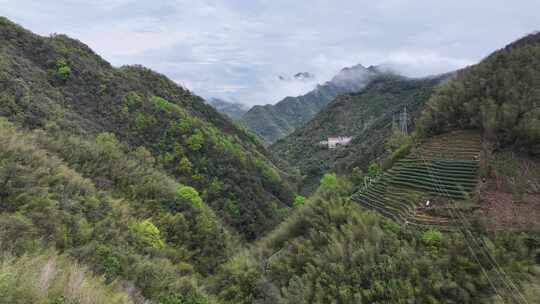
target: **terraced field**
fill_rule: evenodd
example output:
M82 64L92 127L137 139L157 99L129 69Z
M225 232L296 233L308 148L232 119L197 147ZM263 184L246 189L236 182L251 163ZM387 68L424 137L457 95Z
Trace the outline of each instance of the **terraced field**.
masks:
M413 149L408 157L396 162L392 168L384 173L380 178L365 189L357 192L353 195L353 199L367 208L374 210L400 223L423 228L436 227L441 230L454 230L454 224L450 218L449 208L456 208L462 202L467 199L476 186L477 182L477 174L481 145L481 137L476 133L462 131L445 134L432 138ZM429 199L429 205L425 205Z

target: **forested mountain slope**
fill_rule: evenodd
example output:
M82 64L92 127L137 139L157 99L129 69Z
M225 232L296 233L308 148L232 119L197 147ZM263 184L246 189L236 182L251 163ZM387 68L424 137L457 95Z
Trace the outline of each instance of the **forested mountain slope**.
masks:
M486 139L496 143L498 148L510 147L538 154L540 149L540 33L536 33L527 36L493 53L478 64L462 70L457 75L456 79L441 88L430 100L420 120L419 126L423 134L430 135L458 128L472 128L481 130Z
M243 105L243 104L226 101L218 98L210 98L207 102L219 112L227 116L233 120L239 120L248 110L247 106Z
M6 262L20 268L14 272L40 275L38 282L54 281L65 275L68 269L56 270L54 265L25 264L25 256L37 256L36 262L51 255L43 250L57 250L76 259L104 278L106 283L121 282L126 286L132 285L131 299L159 299L169 297L187 301L207 298L198 286L199 277L208 275L232 253L237 243L213 212L202 200L195 189L178 183L157 169L155 160L144 147L131 151L117 141L111 133L102 133L96 139L88 141L59 133L49 134L41 130L31 132L20 130L0 117L0 244L0 249ZM43 286L31 286L36 283L27 277L19 292L11 290L5 294L12 303L30 303L33 289L48 290ZM0 278L0 289L17 283L16 278L8 274ZM70 283L73 294L66 299L85 291L78 283ZM18 257L17 261L10 261L10 256ZM77 277L81 276L80 270L75 269ZM113 302L112 298L103 302Z
M218 113L201 99L161 75L139 66L114 68L82 43L62 35L39 37L4 19L0 19L0 114L24 129L43 129L47 132L57 131L64 136L79 136L83 138L91 138L103 132L113 133L119 141L133 149L143 147L147 149L160 167L183 183L195 187L206 201L224 222L249 239L255 238L278 222L284 208L292 202L292 195L284 173L274 166L268 153L258 141Z
M318 85L314 90L304 95L296 97L287 97L274 105L255 106L242 116L241 121L250 129L270 144L283 137L289 134L309 120L337 96L344 93L356 92L362 90L373 78L382 73L375 67L366 68L361 65L357 65L352 67L343 69L331 80L322 85Z
M258 243L256 247L238 254L223 266L210 289L225 303L351 303L459 303L463 304L492 303L511 303L513 295L504 290L494 291L483 271L491 277L498 275L493 267L481 266L469 252L468 244L459 233L443 234L436 230L423 231L401 226L374 213L363 210L361 205L345 198L348 192L346 184L328 176L323 181L317 195L310 200L277 229ZM510 233L486 234L482 232L474 232L492 240L487 242L489 250L529 303L534 303L540 295L540 273L539 264L540 245L538 233ZM487 257L479 261L486 266Z
M422 108L436 86L448 79L451 75L446 75L421 79L411 79L394 75L384 75L376 78L365 89L358 93L347 94L339 96L323 109L311 120L293 133L272 145L270 149L280 157L295 165L304 177L304 192L310 192L317 184L321 176L329 170L341 173L350 172L354 166L366 171L368 164L385 152L385 143L392 130L392 118L399 119L399 114L406 106L411 117L415 117ZM330 136L348 136L353 137L350 145L330 150L318 143Z

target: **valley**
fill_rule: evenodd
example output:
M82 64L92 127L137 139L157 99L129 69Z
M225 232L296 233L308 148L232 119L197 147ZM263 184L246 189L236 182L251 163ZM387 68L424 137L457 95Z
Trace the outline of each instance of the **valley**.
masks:
M379 66L344 68L330 80L299 97L287 97L274 105L256 106L248 110L245 105L215 98L206 100L165 75L140 65L114 66L85 43L62 34L38 35L5 17L0 17L0 304L95 304L99 303L138 304L461 303L538 303L540 292L540 33L532 33L495 51L476 64L433 76L409 77ZM316 76L303 71L292 76L301 82ZM211 58L193 65L210 65ZM226 68L231 74L237 61ZM262 69L265 63L252 63Z

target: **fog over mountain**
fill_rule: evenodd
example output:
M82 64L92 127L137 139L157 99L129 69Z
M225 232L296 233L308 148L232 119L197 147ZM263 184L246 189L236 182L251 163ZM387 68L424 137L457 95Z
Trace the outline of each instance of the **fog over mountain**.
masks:
M206 101L212 106L219 112L225 115L234 120L240 119L249 109L249 107L243 104L230 101L223 100L218 98L210 98Z
M259 105L254 106L242 116L241 121L250 129L262 138L265 142L270 144L294 131L298 127L308 121L338 95L346 93L357 92L363 89L375 78L384 74L389 74L393 73L390 68L381 69L373 66L366 68L360 64L344 68L330 80L321 85L317 85L314 89L305 94L296 97L288 96L274 105L268 104L263 106ZM287 82L302 82L302 80L293 80Z

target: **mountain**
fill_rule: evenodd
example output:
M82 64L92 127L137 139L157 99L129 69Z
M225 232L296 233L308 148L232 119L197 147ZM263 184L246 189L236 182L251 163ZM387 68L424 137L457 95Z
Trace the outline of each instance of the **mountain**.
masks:
M540 295L540 161L537 154L539 118L538 105L540 34L532 34L494 53L478 64L449 75L423 79L410 79L394 76L377 78L361 92L339 96L302 128L271 147L296 165L303 157L315 155L312 168L318 172L318 141L328 136L354 132L351 144L324 153L332 153L330 164L352 167L357 162L373 161L366 175L358 172L349 176L324 175L317 190L307 201L299 200L295 213L254 246L238 254L223 265L210 289L225 303L518 303L537 302ZM392 116L401 112L406 105L412 116L416 133L407 137L398 130L391 133ZM392 141L395 134L407 139L395 146L391 145L392 153L378 158L377 149L384 153L384 142Z
M47 249L56 250L87 265L91 270L105 277L108 283L118 280L135 287L132 296L144 299L195 302L206 298L198 283L200 277L209 275L242 243L256 239L283 219L294 199L287 174L274 165L273 156L252 136L218 113L202 99L162 75L140 66L113 67L81 42L63 35L37 36L4 18L0 18L0 250L7 255L37 254L54 259Z
M540 54L540 33L535 33L527 36L495 52L478 64L462 70L458 74L455 81L450 82L435 94L430 100L420 120L420 125L422 133L427 135L436 134L454 129L472 128L482 130L484 136L494 142L498 148L511 147L540 155L540 131L538 123L540 118L540 63L537 59Z
M239 120L248 110L247 106L243 105L243 104L226 101L218 98L210 98L206 101L219 112L227 116L233 120Z
M182 182L198 189L210 205L228 224L248 238L254 238L280 220L276 210L288 206L292 200L285 174L271 163L272 157L258 141L207 105L204 100L159 74L140 66L113 67L80 42L59 34L46 38L37 36L2 18L0 38L2 42L0 67L1 87L1 115L27 129L47 128L52 125L67 133L87 138L109 131L122 143L134 148L143 147L149 150L166 172Z
M406 106L410 115L415 117L423 107L435 87L447 79L449 75L419 79L413 79L395 75L385 75L374 78L361 92L340 95L319 112L315 117L291 134L273 144L270 148L275 154L297 167L304 178L304 192L311 192L317 184L321 176L327 171L350 172L354 166L366 170L368 164L385 152L385 141L391 131L392 122ZM319 144L331 136L341 136L352 137L351 144L335 149L329 149Z
M314 144L318 135L316 121L331 135L357 130L361 139L331 151L336 154L352 148L360 159L346 153L342 166L373 162L365 176L356 169L350 176L325 172L316 191L310 197L294 196L290 180L298 178L279 169L285 166L255 139L193 94L161 75L139 66L113 67L82 43L62 35L40 37L0 17L0 303L149 303L174 304L279 303L534 303L540 296L540 229L539 224L540 162L535 153L538 41L537 36L528 36L448 81L448 75L420 80L380 74L363 92L339 96L309 124ZM418 132L408 137L391 127L391 117L406 105L411 117L422 116L409 126ZM379 158L365 159L362 153L381 146L385 138L392 152ZM518 123L507 131L497 125L509 117ZM428 213L436 211L438 217L453 216L446 222L434 222ZM478 103L484 122L467 110ZM423 193L434 197L432 208L425 208ZM439 197L444 196L447 189L445 205L436 209ZM468 222L453 214L460 211ZM430 163L417 156L421 151ZM354 150L360 142L367 146Z
M502 230L491 234L475 231L479 237L489 238L487 249L496 260L499 268L483 266L489 263L489 258L470 255L469 242L456 233L442 233L437 230L426 230L410 228L385 219L372 212L367 212L357 203L347 199L340 179L326 178L317 194L269 235L248 250L243 251L224 264L209 288L223 303L247 304L252 303L378 303L461 303L465 304L482 303L518 303L521 294L526 302L534 302L540 294L538 263L535 252L539 249L538 234L530 231L521 233ZM512 293L500 286L495 291L490 283L501 276L500 270L514 281L521 293Z
M298 127L302 125L310 119L321 109L325 106L339 94L360 91L374 78L381 73L374 67L366 68L361 65L357 65L352 67L343 69L331 80L322 85L318 85L315 89L304 95L296 97L287 97L280 101L274 105L254 106L248 112L244 114L241 120L246 126L270 144L294 131ZM306 76L301 73L294 75L302 76Z

